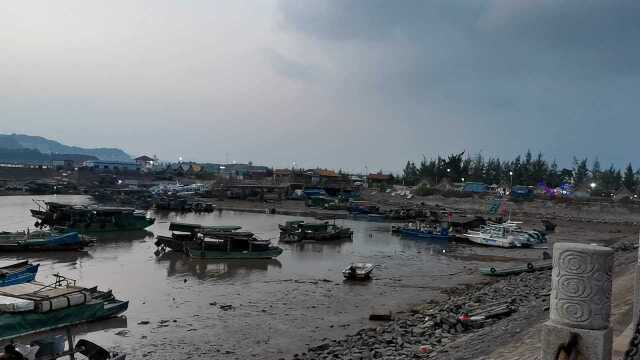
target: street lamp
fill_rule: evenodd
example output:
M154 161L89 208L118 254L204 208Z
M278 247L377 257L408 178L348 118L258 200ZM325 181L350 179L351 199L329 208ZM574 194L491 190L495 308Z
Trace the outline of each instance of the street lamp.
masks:
M513 183L513 171L511 171L509 172L510 178L510 192L512 191Z
M465 178L463 176L461 179L462 182L465 182Z

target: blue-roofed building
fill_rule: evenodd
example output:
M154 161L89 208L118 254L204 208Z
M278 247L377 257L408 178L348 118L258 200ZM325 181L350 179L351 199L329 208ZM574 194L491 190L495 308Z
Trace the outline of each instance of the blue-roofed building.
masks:
M84 163L85 167L92 169L95 171L111 172L112 171L140 171L142 166L133 161L115 161L93 160L89 160Z
M482 193L488 192L488 185L484 183L476 182L466 182L465 184L464 182L463 192Z

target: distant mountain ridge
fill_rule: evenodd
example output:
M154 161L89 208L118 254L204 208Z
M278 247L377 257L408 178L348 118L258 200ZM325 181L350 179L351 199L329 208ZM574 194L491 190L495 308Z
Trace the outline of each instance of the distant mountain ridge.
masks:
M13 149L34 149L39 151L44 154L72 154L92 156L102 160L119 161L128 161L132 159L127 153L120 149L116 148L83 148L75 146L69 146L53 140L38 136L34 136L19 134L0 134L0 148Z

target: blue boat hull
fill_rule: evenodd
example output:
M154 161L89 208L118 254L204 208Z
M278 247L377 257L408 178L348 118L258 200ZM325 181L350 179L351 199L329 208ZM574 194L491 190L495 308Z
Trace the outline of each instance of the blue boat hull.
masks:
M439 240L447 240L451 237L449 235L439 234L430 233L418 230L410 229L400 229L399 232L400 234L413 237L417 237L426 239Z
M20 284L28 282L35 280L36 275L40 264L28 264L22 269L17 270L13 272L0 276L0 287Z

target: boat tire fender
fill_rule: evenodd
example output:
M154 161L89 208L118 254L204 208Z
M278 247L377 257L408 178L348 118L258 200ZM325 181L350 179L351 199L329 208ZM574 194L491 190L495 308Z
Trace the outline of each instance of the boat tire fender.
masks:
M491 267L490 270L491 273L494 274L496 273L496 269L493 267Z
M534 265L531 263L527 263L527 269L531 271L535 270L534 269Z

